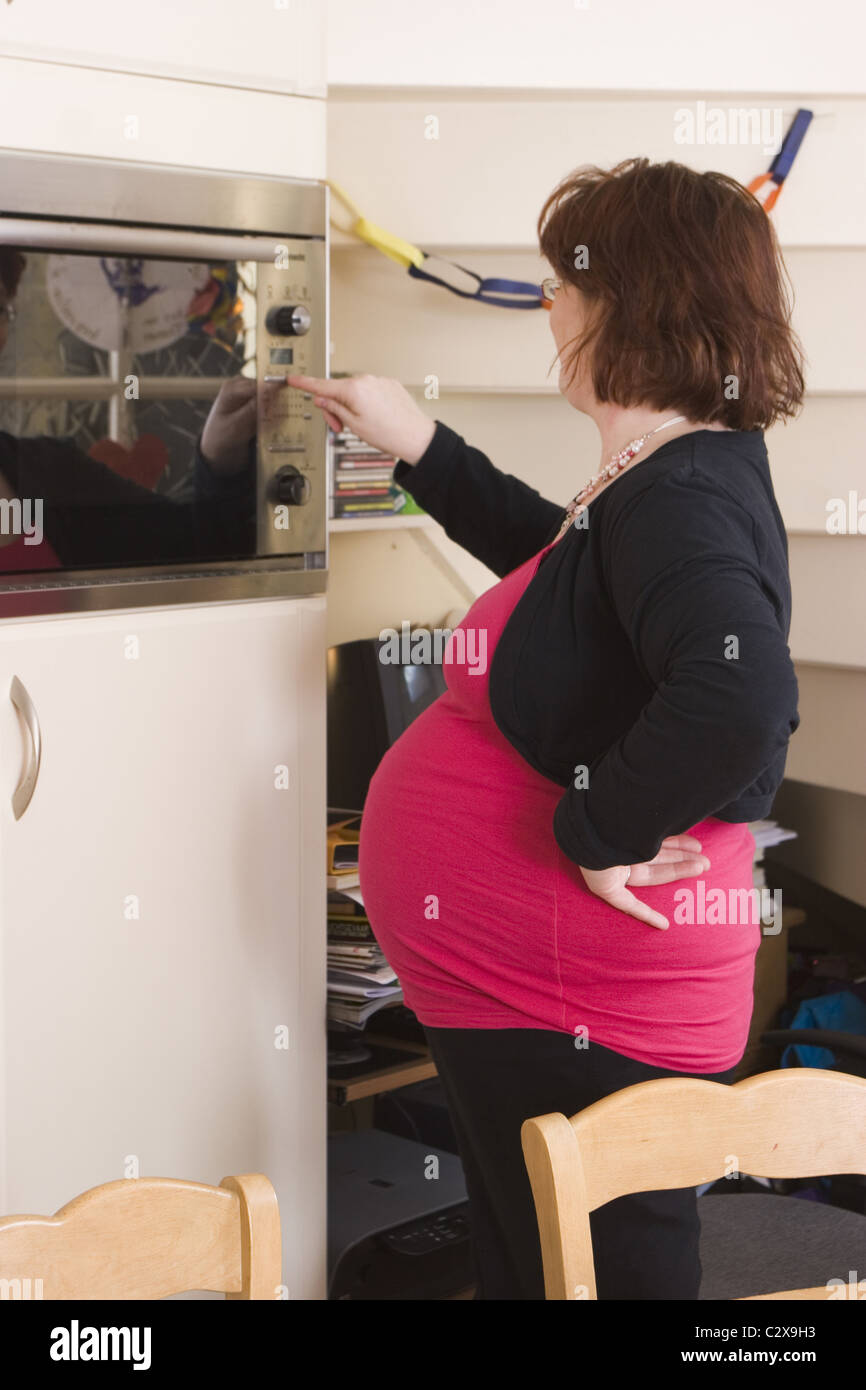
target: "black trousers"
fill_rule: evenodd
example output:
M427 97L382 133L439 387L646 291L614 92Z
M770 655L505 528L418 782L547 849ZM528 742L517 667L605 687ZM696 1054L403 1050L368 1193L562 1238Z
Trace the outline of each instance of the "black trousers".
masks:
M424 1029L446 1094L467 1184L477 1281L477 1298L492 1300L544 1300L541 1252L534 1205L520 1140L521 1124L529 1117L557 1111L570 1116L603 1097L638 1082L666 1076L691 1075L644 1064L594 1043L580 1050L570 1034L540 1029ZM598 1299L697 1300L700 1285L699 1222L695 1190L691 1188L623 1196L590 1213ZM700 1079L730 1083L735 1067L721 1074L701 1074Z

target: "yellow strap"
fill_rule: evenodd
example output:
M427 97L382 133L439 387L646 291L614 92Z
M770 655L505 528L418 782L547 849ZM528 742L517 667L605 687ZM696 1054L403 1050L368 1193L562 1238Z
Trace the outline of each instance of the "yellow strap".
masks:
M425 258L423 251L407 241L390 233L363 217L356 206L344 191L337 184L330 180L325 180L332 194L349 210L352 219L349 225L341 225L332 214L330 220L335 227L358 237L391 259L406 267L410 265L421 266Z

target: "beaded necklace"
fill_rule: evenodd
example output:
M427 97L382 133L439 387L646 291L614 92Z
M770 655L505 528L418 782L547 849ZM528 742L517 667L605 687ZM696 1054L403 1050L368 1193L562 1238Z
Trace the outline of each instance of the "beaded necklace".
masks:
M652 430L628 443L624 448L612 456L607 465L584 485L567 506L565 518L556 539L558 541L586 508L592 495L601 483L606 482L615 477L627 466L651 436L660 431L686 419L686 416L676 416L664 422Z

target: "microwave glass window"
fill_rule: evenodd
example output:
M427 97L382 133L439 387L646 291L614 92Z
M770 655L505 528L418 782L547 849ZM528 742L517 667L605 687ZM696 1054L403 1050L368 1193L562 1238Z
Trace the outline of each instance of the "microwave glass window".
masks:
M0 296L14 303L14 319L0 315L0 581L14 571L124 566L254 557L256 553L256 481L254 437L227 474L203 472L196 448L211 406L229 377L256 377L256 263L190 261L44 252L0 246ZM34 524L41 501L42 537ZM31 528L25 523L29 498ZM11 510L20 498L20 516Z

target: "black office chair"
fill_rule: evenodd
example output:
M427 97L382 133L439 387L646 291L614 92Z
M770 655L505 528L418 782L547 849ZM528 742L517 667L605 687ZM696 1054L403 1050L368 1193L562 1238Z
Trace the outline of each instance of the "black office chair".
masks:
M844 1071L850 1074L866 1077L866 1037L843 1031L806 1028L769 1030L761 1035L761 1043L778 1048L782 1051L790 1045L800 1045L824 1048L834 1053L835 1063L826 1069Z

